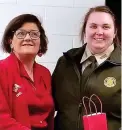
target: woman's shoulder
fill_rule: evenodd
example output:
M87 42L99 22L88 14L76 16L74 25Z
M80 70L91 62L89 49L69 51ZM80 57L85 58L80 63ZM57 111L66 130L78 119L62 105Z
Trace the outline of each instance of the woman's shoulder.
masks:
M7 57L7 58L0 60L0 83L4 85L2 86L7 86L5 85L8 81L8 83L12 83L13 82L12 78L14 77L12 76L15 69L15 65L14 67L11 63L10 56Z
M8 65L10 68L9 60L8 56L7 58L3 59L0 60L0 70L2 68L6 68Z
M1 59L0 62L0 68L12 68L14 65L14 57L11 55L7 56L5 59Z

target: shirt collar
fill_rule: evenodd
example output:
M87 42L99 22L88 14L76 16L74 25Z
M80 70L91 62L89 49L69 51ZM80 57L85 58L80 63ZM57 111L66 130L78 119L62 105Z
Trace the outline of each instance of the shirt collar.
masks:
M108 58L113 51L114 49L114 45L112 43L107 49L107 51L106 49L103 53L97 54L96 53L95 57L97 61L99 65L100 64Z
M15 59L15 61L17 61L18 72L19 71L21 77L26 77L28 79L33 82L29 76L27 72L24 67L23 63L18 59L14 53L12 53L12 54ZM33 69L34 74L35 74L36 68L36 62L34 62Z
M92 54L87 45L86 46L85 51L84 52L80 63L82 63L87 60L91 55L92 57Z
M100 64L108 58L114 49L114 45L112 44L107 48L108 49L103 52L99 54L96 54L94 55L96 59L98 64ZM86 46L86 47L83 55L80 63L82 63L87 60L91 55L92 57L92 54L87 45Z

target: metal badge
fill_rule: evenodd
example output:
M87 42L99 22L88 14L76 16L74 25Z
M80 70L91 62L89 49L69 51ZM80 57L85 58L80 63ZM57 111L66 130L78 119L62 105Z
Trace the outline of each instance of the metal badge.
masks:
M116 79L113 77L107 77L106 79L105 77L104 84L105 86L110 88L115 86L116 84Z

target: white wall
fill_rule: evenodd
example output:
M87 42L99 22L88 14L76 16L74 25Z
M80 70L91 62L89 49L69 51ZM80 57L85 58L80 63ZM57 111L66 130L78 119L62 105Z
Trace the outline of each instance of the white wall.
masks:
M105 4L105 0L0 0L0 41L5 28L9 21L14 17L20 14L25 13L32 13L41 17L43 24L44 27L49 40L49 44L47 53L43 56L41 57L37 57L37 62L42 64L46 66L51 72L52 73L54 69L56 63L58 59L62 54L62 52L64 52L74 47L78 47L81 46L79 35L80 29L82 24L82 20L84 15L88 9L90 7L98 5L103 5ZM0 50L0 59L4 59L7 55L2 52L1 47Z

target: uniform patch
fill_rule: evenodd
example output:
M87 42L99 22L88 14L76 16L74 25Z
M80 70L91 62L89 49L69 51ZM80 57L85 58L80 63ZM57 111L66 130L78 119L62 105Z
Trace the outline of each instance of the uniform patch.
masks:
M114 87L116 84L116 79L113 77L107 77L106 79L105 77L104 84L106 87Z

